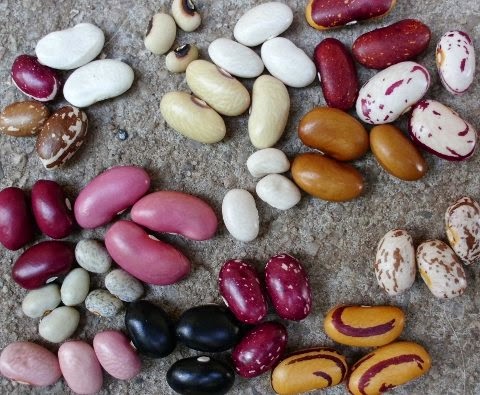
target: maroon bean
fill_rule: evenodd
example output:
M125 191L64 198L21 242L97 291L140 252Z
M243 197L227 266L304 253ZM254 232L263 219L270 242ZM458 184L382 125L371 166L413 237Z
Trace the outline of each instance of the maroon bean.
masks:
M60 90L61 80L58 74L55 70L41 64L35 56L25 55L20 55L15 60L12 66L11 71L12 80L20 91L30 97L43 102L53 100Z
M69 244L59 241L44 241L29 248L18 258L12 268L12 279L25 289L36 289L54 280L59 276L67 273L70 269L74 261L74 253L73 249Z
M304 269L298 260L287 254L280 254L271 258L267 263L265 269L265 279L267 291L278 314L281 318L298 321L307 317L311 310L311 291L307 275Z
M265 295L260 282L258 274L254 267L242 260L228 260L222 267L219 274L219 283L220 293L224 301L239 321L251 324L259 323L266 315L268 306Z
M232 357L236 372L241 376L248 378L255 377L271 369L281 357L286 347L287 341L287 330L282 324L274 322L267 322L259 325L249 331L236 347L232 350Z
M32 240L34 233L32 216L28 205L26 196L21 189L14 187L9 187L0 191L0 243L6 248L12 250L17 250Z
M39 180L33 185L31 197L33 213L37 224L41 231L46 235L55 239L59 239L69 236L75 226L75 222L71 203L63 190L59 184L53 181L45 180Z
M327 104L330 107L347 110L354 106L359 90L359 85L357 71L352 56L342 42L333 38L327 38L317 45L314 52L314 61L318 71L324 97Z

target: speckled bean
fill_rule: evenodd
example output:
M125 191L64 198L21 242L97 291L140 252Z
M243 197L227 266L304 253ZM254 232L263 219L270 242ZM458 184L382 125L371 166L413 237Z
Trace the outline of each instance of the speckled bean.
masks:
M115 316L122 310L123 306L122 301L113 295L109 292L101 289L97 289L90 292L85 300L85 306L89 311L98 316L110 318Z
M4 108L0 115L0 132L15 137L23 137L34 136L39 133L46 121L49 115L49 110L45 105L36 101L25 101L13 103Z
M67 306L74 306L83 303L88 294L90 285L90 277L88 273L85 269L81 268L77 268L69 272L63 281L60 291L62 303Z
M78 242L75 248L75 257L79 265L89 272L102 274L108 272L112 263L112 259L107 250L101 242L91 239L83 239Z
M47 286L28 292L22 303L22 310L26 316L33 318L37 318L41 317L55 309L60 304L61 300L60 290L58 284L49 284Z
M40 321L38 330L41 337L50 342L55 343L61 343L73 335L79 324L80 315L78 311L72 307L62 306L55 309Z
M105 278L105 286L111 294L115 296L121 300L127 302L131 302L140 299L144 292L143 288L142 283L122 269L116 269L109 272Z

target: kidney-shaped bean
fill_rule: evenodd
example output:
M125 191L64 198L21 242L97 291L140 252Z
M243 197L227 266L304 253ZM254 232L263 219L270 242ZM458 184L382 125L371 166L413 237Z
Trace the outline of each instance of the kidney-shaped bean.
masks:
M132 208L131 215L133 221L154 231L161 232L175 233L194 240L206 240L213 237L217 229L218 220L212 208L205 202L199 198L185 193L172 191L160 191L148 195L139 200Z
M73 249L69 244L58 241L45 241L37 244L26 250L17 260L12 268L12 279L25 289L36 289L54 280L59 276L67 273L74 262L74 253Z
M60 239L68 236L72 231L75 225L75 222L70 201L59 184L54 181L46 180L39 180L34 185L32 189L31 196L33 213L37 224L41 231L48 236L55 239Z
M190 262L182 253L171 245L163 242L146 233L141 227L132 222L122 220L114 224L107 232L105 238L105 244L109 253L114 260L120 266L126 271L135 277L147 283L157 285L168 285L178 282L188 274L190 270Z
M240 321L250 324L255 324L260 322L267 314L268 307L265 295L257 272L253 266L243 260L234 259L226 262L222 267L219 274L219 285L220 293L224 301L236 317Z
M307 317L311 310L312 303L310 286L306 272L298 260L287 254L279 254L271 258L267 263L265 269L265 279L267 291L278 314L281 318L298 321Z
M74 207L75 217L79 225L84 228L93 228L107 224L113 218L119 213L130 207L144 195L148 191L150 184L150 178L144 169L134 166L117 166L109 169L96 177L82 190L77 199Z
M17 250L33 239L33 220L28 206L27 199L23 191L19 188L13 187L9 187L0 191L0 243L6 248L10 250Z
M43 347L34 343L28 342L14 342L5 347L0 356L0 373L4 376L14 381L35 386L46 386L54 384L61 377L61 373L57 356Z

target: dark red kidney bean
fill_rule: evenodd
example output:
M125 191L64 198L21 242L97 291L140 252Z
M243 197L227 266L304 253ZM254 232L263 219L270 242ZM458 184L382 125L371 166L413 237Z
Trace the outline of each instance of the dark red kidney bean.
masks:
M14 187L9 187L0 191L0 243L6 248L10 250L17 250L32 240L34 235L33 220L29 207L25 193L21 189Z
M230 311L226 307L213 304L193 307L187 310L181 315L177 323L176 330L177 338L189 348L205 352L220 352L225 351L233 347L240 339L240 327L238 322Z
M282 324L274 322L267 322L259 325L249 331L236 347L232 350L232 357L235 369L240 376L248 378L255 377L271 369L281 357L285 350L288 338L286 329Z
M324 97L328 106L344 110L348 110L354 106L359 90L359 86L357 72L352 56L344 45L339 40L332 38L327 38L317 45L314 52L314 61L319 75Z
M167 382L170 387L179 394L198 395L225 395L232 387L235 380L235 373L231 367L213 358L206 356L199 356L179 360L174 363L167 372Z
M71 245L67 243L59 241L44 241L29 248L18 258L12 268L12 279L22 287L30 290L38 288L52 281L58 277L67 273L74 262L74 251Z
M394 64L409 60L414 58L426 50L429 44L431 37L431 32L428 26L417 20L413 19L405 19L385 27L373 30L362 35L357 38L354 43L352 49L354 57L359 63L368 68L379 69L384 69Z
M287 254L279 254L271 258L267 263L265 269L265 279L267 291L277 313L281 318L296 321L301 320L308 316L311 310L311 291L309 281L306 272L298 260Z
M71 203L60 185L53 181L47 180L39 180L33 186L31 194L32 207L34 216L39 229L46 235L55 239L59 239L69 236L75 226L75 222Z
M30 97L42 102L54 100L60 90L61 84L61 80L57 72L53 69L41 64L35 56L25 55L20 55L15 60L12 66L11 71L12 80L20 91Z
M268 308L266 297L257 272L253 266L246 262L241 260L236 259L227 261L222 267L219 274L219 285L220 293L225 303L233 313L238 320L250 324L257 324L266 316Z

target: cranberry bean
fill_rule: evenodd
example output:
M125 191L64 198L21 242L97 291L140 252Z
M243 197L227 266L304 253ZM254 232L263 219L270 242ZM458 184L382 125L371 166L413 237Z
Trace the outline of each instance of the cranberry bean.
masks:
M54 239L59 239L69 236L75 226L75 222L70 201L59 184L54 181L46 180L39 180L34 185L32 189L32 197L31 195L33 213L37 224L41 231L48 236Z
M304 269L298 260L287 254L281 254L273 257L267 262L265 269L265 279L267 291L278 314L281 318L298 321L307 317L311 310L312 301L311 300L311 290L307 275Z
M319 76L325 101L329 107L347 110L354 106L359 90L359 85L357 71L351 55L342 42L333 38L327 38L317 45L314 54L314 60Z
M5 377L23 384L27 384L35 386L46 386L51 385L58 381L62 374L60 370L59 363L56 355L43 347L34 343L28 342L14 342L5 347L0 356L0 373Z
M124 380L128 380L138 375L141 369L141 360L130 343L130 339L121 332L113 330L98 332L93 341L93 346L97 357L101 365L109 374L118 379Z
M54 280L59 276L67 273L70 269L74 261L74 254L73 249L69 244L58 241L44 241L33 246L26 250L17 260L12 268L12 279L22 287L30 290L38 288Z
M82 190L77 199L74 207L75 217L79 225L84 228L95 228L107 224L119 213L130 207L146 193L150 185L150 178L143 168L132 166L117 166L109 169L96 177Z
M90 345L83 341L69 341L61 345L58 351L58 356L61 370L64 378L69 387L77 394L92 394L100 390L103 384L103 376L101 367L93 349Z
M274 322L266 322L257 326L247 333L246 335L234 349L232 353L232 357L236 372L241 376L248 378L255 377L271 369L281 357L285 349L287 342L287 333L286 329L282 324Z
M0 243L6 248L10 250L17 250L33 239L33 220L28 206L27 199L24 193L21 189L14 187L9 187L0 191Z
M168 285L178 282L190 272L190 261L178 250L169 244L163 242L146 233L141 227L132 222L122 220L114 224L107 232L105 238L105 244L110 255L123 269L135 277L149 284L162 285Z
M132 220L137 223L150 229L157 232L165 232L179 234L193 240L206 240L212 238L217 230L218 220L212 208L205 202L199 198L185 193L170 191L160 191L148 195L139 200L133 207L131 211Z
M41 102L51 101L55 98L60 89L61 84L61 80L58 74L55 70L41 64L35 56L25 55L20 55L15 60L12 66L11 71L12 80L19 90L26 95Z
M254 267L244 261L235 259L227 261L222 267L219 274L219 283L220 293L225 303L231 310L238 320L250 324L257 324L266 316L268 308L266 297L260 282L258 274Z

